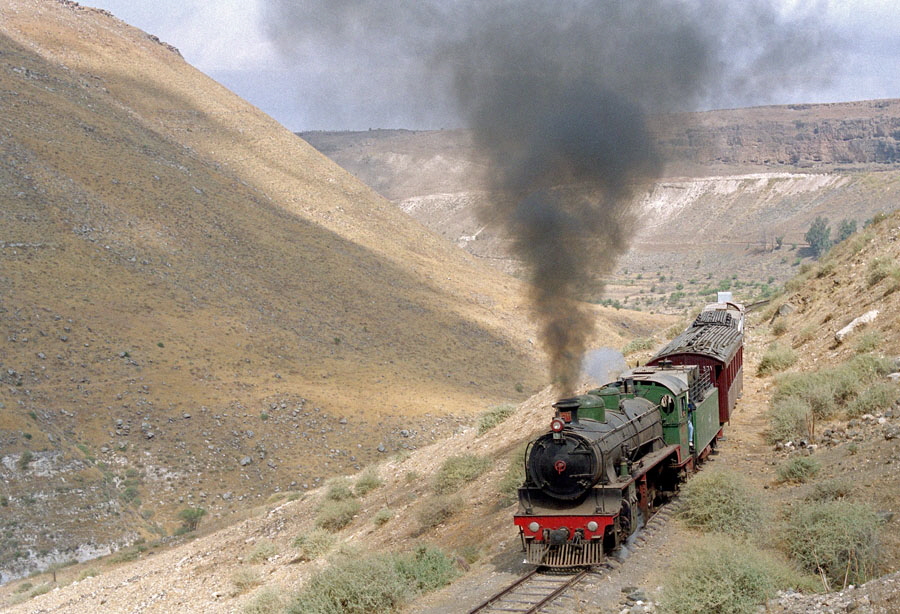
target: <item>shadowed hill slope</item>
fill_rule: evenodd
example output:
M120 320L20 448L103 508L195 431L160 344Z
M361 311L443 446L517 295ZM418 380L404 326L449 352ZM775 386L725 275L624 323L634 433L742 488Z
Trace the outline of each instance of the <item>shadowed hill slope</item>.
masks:
M66 2L10 1L0 7L0 325L0 445L4 538L0 545L0 580L55 561L87 558L139 537L166 536L178 527L177 511L198 506L223 519L278 490L310 488L326 476L349 471L393 451L417 447L449 433L491 405L524 399L544 381L542 357L533 343L520 283L483 266L421 226L271 119L186 64L175 49L101 11ZM613 314L600 327L607 344L615 345L654 326L652 317Z

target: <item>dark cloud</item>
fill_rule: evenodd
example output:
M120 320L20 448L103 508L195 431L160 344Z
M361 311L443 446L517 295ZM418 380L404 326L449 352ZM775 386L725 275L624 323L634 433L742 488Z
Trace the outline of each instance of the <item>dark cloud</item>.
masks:
M646 115L741 103L763 103L807 80L826 80L830 68L825 51L834 46L814 24L813 13L784 15L774 3L719 0L570 0L442 1L289 1L270 3L270 34L298 61L312 62L324 52L335 54L329 64L341 68L326 75L334 89L345 89L350 107L331 110L343 119L381 100L397 101L397 115L458 117L470 128L480 152L491 161L487 169L492 205L483 212L486 221L502 223L531 274L533 308L560 392L570 393L595 322L581 300L597 294L596 282L626 249L635 223L634 194L657 177L663 165L645 125Z

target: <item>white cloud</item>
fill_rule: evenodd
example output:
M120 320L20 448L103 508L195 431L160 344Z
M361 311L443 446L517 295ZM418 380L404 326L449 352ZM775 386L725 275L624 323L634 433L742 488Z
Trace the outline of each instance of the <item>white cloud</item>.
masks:
M250 70L280 65L279 55L263 33L260 23L261 0L220 0L213 2L202 0L156 0L150 3L143 0L88 0L87 4L108 10L117 17L177 47L190 63L204 72Z

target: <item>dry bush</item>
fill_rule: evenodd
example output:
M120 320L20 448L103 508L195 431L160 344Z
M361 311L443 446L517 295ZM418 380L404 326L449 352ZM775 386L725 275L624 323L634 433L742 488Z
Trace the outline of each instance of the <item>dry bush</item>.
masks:
M345 499L340 501L328 500L323 503L319 510L319 514L316 521L316 526L331 531L339 531L351 523L354 517L361 510L361 504L354 499Z
M272 587L264 587L257 592L243 608L243 614L279 614L283 611L284 605L281 592L277 589Z
M881 377L890 372L894 367L893 360L868 354L861 354L853 357L850 361L831 368L813 372L782 374L776 377L776 389L772 399L774 404L790 397L799 399L807 403L816 418L826 418L832 416L838 410L847 408Z
M394 513L390 508L384 507L379 510L373 517L373 523L377 526L381 526L385 524L390 521L394 517Z
M624 346L622 350L623 357L634 353L642 351L651 350L655 348L658 342L654 337L647 337L643 338L636 338Z
M892 382L878 382L870 385L862 390L855 399L848 404L846 408L846 413L848 417L853 417L862 415L868 413L873 413L891 407L894 402L900 397L900 386Z
M357 480L354 487L354 491L357 496L364 496L370 492L382 486L384 482L383 481L378 474L377 469L370 467L361 474Z
M831 589L862 583L877 575L880 558L879 519L876 513L867 505L845 501L829 501L802 505L791 509L781 533L784 549L806 569L827 579Z
M806 501L820 502L841 500L850 495L853 489L853 483L847 479L835 478L818 482L812 485L810 492L805 497Z
M298 537L293 541L293 546L299 550L299 557L303 560L314 560L326 554L331 550L337 540L334 535L325 529L317 528L310 531L306 534Z
M248 559L252 562L262 562L277 554L277 549L275 545L271 540L264 539L255 543L253 547L248 554Z
M772 406L768 413L769 429L767 433L767 440L771 443L782 441L789 441L805 437L810 437L813 425L813 415L809 404L801 398L793 397L787 397L772 401Z
M434 491L439 494L446 494L454 492L481 475L492 466L492 461L488 458L470 454L450 456L442 465L434 478L433 487Z
M821 465L816 459L808 456L793 456L778 467L776 473L779 481L787 483L805 483L817 474Z
M678 515L688 526L697 529L734 535L750 535L756 533L762 527L766 514L762 504L762 495L753 488L740 474L727 470L716 470L710 469L697 475L686 484L681 495L684 504Z
M498 484L498 489L502 498L501 502L504 506L512 504L518 497L518 488L525 482L525 452L529 442L525 442L513 449L508 458L509 462L509 466L506 472L500 480Z
M684 550L672 566L673 570L664 583L660 604L662 611L674 614L696 614L700 612L714 612L718 614L756 614L767 599L774 597L778 590L792 587L807 586L811 584L781 560L749 544L718 535L706 535L689 549Z
M328 500L336 501L340 501L348 499L354 496L353 490L348 479L344 477L340 477L338 478L333 478L327 481L327 488L325 496Z
M875 258L870 262L867 273L867 282L870 287L875 285L887 278L891 278L896 281L900 279L900 266L890 256L881 256Z
M511 405L501 405L492 408L479 416L477 435L479 436L487 432L504 421L515 412L515 406Z
M251 568L240 568L231 575L231 581L235 588L233 594L238 595L242 594L262 584L263 582L262 577L258 570Z
M391 612L399 610L413 597L448 584L458 573L454 560L438 548L422 546L410 553L400 554L377 554L366 557L354 557L335 562L329 567L312 576L287 610L288 614L366 614L374 612Z
M784 334L787 330L787 322L784 317L781 317L772 324L771 329L772 334L776 336L780 336Z
M447 520L460 511L465 508L465 503L462 497L458 495L448 496L447 495L433 497L424 501L417 515L420 525L422 531L435 527Z
M876 350L881 343L881 335L876 331L867 331L861 334L860 334L856 341L855 348L854 348L857 353L868 353Z
M768 349L762 357L758 366L757 371L757 376L763 376L782 371L796 363L797 359L796 353L788 346L784 346L774 342Z

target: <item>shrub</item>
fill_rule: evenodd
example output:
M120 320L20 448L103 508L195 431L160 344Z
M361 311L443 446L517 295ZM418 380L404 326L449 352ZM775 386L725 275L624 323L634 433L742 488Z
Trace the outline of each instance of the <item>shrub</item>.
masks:
M666 330L664 334L666 339L670 341L673 340L685 330L687 324L681 323L670 326L670 328Z
M95 577L100 575L100 571L95 568L89 568L84 570L80 573L78 577L78 581L82 581L90 577Z
M762 526L764 519L764 511L760 501L762 496L752 488L740 474L725 470L708 470L697 475L685 485L682 496L684 504L678 515L688 526L706 531L711 531L735 535L754 534Z
M468 563L471 565L480 559L482 554L481 547L477 544L468 544L460 547L457 551L459 555Z
M283 611L284 604L280 593L277 589L270 587L265 587L259 590L244 607L243 614L276 614Z
M348 558L338 562L312 576L287 610L288 614L364 614L374 612L390 612L398 610L413 596L443 586L450 582L457 573L453 560L436 547L421 547L411 553Z
M853 485L849 480L841 479L830 479L813 484L810 492L805 498L806 500L819 502L840 500L848 496L852 491Z
M383 481L379 476L377 470L374 468L368 468L360 475L355 484L354 491L357 496L363 496L383 485Z
M392 519L394 515L393 511L386 507L379 510L373 517L373 521L376 526L381 526L385 524Z
M178 517L183 521L183 529L186 531L193 531L197 529L203 516L206 514L206 510L202 508L187 508L178 513Z
M856 343L855 350L858 353L868 353L874 351L880 345L881 341L880 335L875 331L867 331L859 336Z
M809 436L812 429L812 412L808 403L801 398L793 397L787 397L772 401L772 406L768 414L769 426L767 437L769 443L775 443L781 441L788 441Z
M461 496L456 495L452 496L439 496L426 500L417 514L421 530L426 530L437 526L450 518L459 511L464 508L464 502Z
M504 421L515 412L515 406L511 405L501 405L492 408L479 416L477 435L482 435Z
M139 494L139 490L134 486L128 486L120 495L120 496L124 502L129 503L134 501L138 498Z
M782 531L782 540L787 552L807 570L825 575L831 583L833 588L844 587L849 583L859 584L875 576L879 561L880 551L878 531L879 517L866 505L841 500L802 505L791 510Z
M27 450L20 455L18 462L18 467L21 471L25 471L33 459L33 455L31 451Z
M891 382L878 382L872 384L867 387L852 401L847 405L846 412L849 417L859 416L868 413L872 413L882 409L890 407L894 401L900 398L900 387Z
M250 568L240 568L231 575L231 581L235 588L233 594L238 595L242 594L262 584L262 578L260 574L257 570Z
M776 336L780 336L784 334L787 330L787 322L783 317L779 317L773 324L771 328L771 332Z
M825 418L831 416L838 408L845 408L879 377L891 372L893 365L892 360L867 354L862 354L853 357L850 361L835 367L815 372L782 374L776 377L776 390L772 401L777 402L793 396L806 402L816 418Z
M799 345L805 344L810 341L814 338L818 328L814 324L810 324L805 326L797 332L796 339Z
M492 464L491 459L471 454L465 454L449 457L442 465L436 474L433 487L437 494L446 494L454 492L464 485L483 474Z
M820 468L820 463L814 458L807 456L794 456L779 466L776 472L779 482L804 483L817 474Z
M624 346L621 353L625 356L638 352L654 349L657 343L654 337L647 337L643 338L636 338Z
M325 495L327 499L334 501L341 501L352 498L354 494L349 482L347 478L334 478L327 481L327 490Z
M248 555L248 559L252 562L257 563L262 562L276 555L277 553L277 549L274 543L269 540L264 539L257 542Z
M773 343L762 357L758 366L757 375L763 376L786 369L794 364L797 360L797 356L790 347Z
M45 594L49 592L54 588L53 584L48 582L35 588L29 593L29 597L32 598Z
M699 612L715 612L719 614L755 614L766 600L773 597L777 590L801 584L802 580L784 563L773 556L745 543L733 540L723 536L710 535L704 537L694 546L684 551L673 564L672 571L664 582L660 603L662 611L678 614L695 614Z
M293 546L299 550L299 555L302 560L314 560L328 553L334 545L336 540L335 536L324 529L318 528L312 530L305 535L297 537L293 542Z
M446 554L441 550L432 546L419 546L412 552L396 557L394 563L398 572L414 590L418 594L429 592L448 584L458 573L454 559Z
M353 499L345 499L347 500L335 501L331 500L327 501L320 507L318 516L316 522L316 526L331 531L337 531L342 529L351 523L354 516L358 513L361 508L360 503Z
M847 243L847 250L851 256L858 253L873 239L873 235L869 232L862 232L864 233L859 233L852 237Z
M870 287L875 285L886 278L890 277L896 280L900 278L900 268L893 259L887 256L881 256L872 260L869 265L867 275L867 282Z

